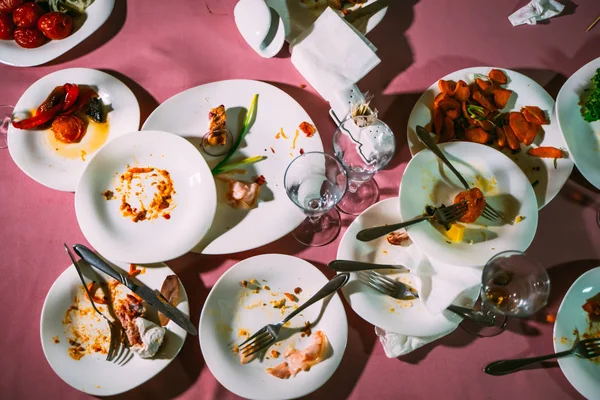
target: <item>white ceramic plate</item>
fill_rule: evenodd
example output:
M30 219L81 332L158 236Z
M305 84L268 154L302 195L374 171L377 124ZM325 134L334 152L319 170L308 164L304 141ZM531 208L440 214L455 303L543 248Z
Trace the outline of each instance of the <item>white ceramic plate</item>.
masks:
M436 315L429 313L419 301L400 301L381 294L359 282L357 276L353 273L350 280L342 289L343 294L354 311L362 318L376 326L389 331L406 335L423 337L428 336L439 335L454 330L462 319L448 310ZM380 225L400 222L398 198L389 198L373 205L356 218L348 228L343 237L338 248L337 259L359 261L380 264L402 265L412 270L423 260L424 256L415 244L407 246L394 246L389 244L385 236L369 242L361 242L356 239L356 233L365 228ZM453 303L471 307L480 293L477 287L463 292ZM407 283L413 283L414 278L407 272L389 276L406 279Z
M241 343L247 338L238 336L239 329L244 329L251 335L266 324L279 322L284 317L279 309L274 308L269 302L283 298L283 292L293 293L294 288L299 287L303 290L298 296L298 304L305 302L329 281L316 267L301 259L282 254L267 254L253 257L240 262L223 274L211 291L205 303L200 317L199 334L201 349L207 365L218 381L230 391L245 398L256 399L290 399L307 395L322 386L332 375L339 365L346 347L348 328L346 316L341 300L337 294L316 303L291 320L289 329L282 329L281 335L288 338L271 347L283 354L290 344L301 350L310 344L316 331L322 330L328 338L332 351L329 357L314 366L307 372L300 372L296 377L285 380L273 377L265 369L282 363L284 358L256 359L244 365L240 364L239 355L232 351L233 346ZM271 290L261 289L258 294L252 294L251 289L243 288L239 282L253 278L262 285L267 285ZM302 338L299 331L307 321L311 322L313 335ZM285 316L293 309L285 309ZM266 307L259 306L264 302Z
M8 65L20 67L26 67L40 65L48 62L58 57L68 51L87 38L104 24L112 12L115 0L103 0L92 3L83 16L74 19L74 32L66 38L61 40L52 40L48 41L43 45L37 48L31 49L22 48L13 40L0 40L0 62Z
M539 132L534 142L535 146L551 146L566 150L566 143L560 132L554 112L554 100L539 84L524 75L514 71L503 69L508 78L508 84L502 86L514 92L505 110L519 110L526 105L538 106L550 116L550 124L542 126L543 132ZM574 164L570 157L557 160L557 164L555 168L553 159L545 159L528 156L526 152L526 147L522 146L521 153L513 155L507 150L502 150L515 161L525 174L531 183L538 181L535 190L538 205L540 209L550 202L564 185L571 173ZM409 118L407 129L408 142L410 151L413 156L425 148L416 135L416 125L424 126L432 122L431 109L435 96L440 93L437 80L420 98L415 105ZM457 81L461 79L468 83L474 81L473 74L482 74L487 76L492 67L475 67L456 71L440 79Z
M142 130L166 130L186 138L197 146L208 129L208 111L222 104L227 108L227 126L236 139L243 125L239 118L244 116L254 94L259 94L256 120L233 159L262 155L267 156L267 159L248 168L248 173L237 177L248 181L259 175L264 175L267 183L261 190L260 200L256 207L249 211L232 209L222 201L227 185L217 181L218 204L214 223L204 239L193 251L209 254L228 254L260 247L285 236L299 225L306 217L289 199L284 188L283 179L286 168L302 149L306 152L323 150L322 142L318 133L309 139L300 131L295 150L291 148L294 135L300 123L304 121L314 124L308 115L296 101L284 92L266 83L247 80L230 80L201 85L178 94L162 104L149 116ZM222 159L203 154L212 168ZM288 139L274 139L282 127Z
M109 396L125 392L142 384L163 370L178 354L188 333L171 321L166 326L168 330L163 343L156 356L151 359L143 359L135 355L123 366L105 360L106 355L98 353L87 354L79 360L72 359L68 353L70 335L62 321L68 308L72 305L75 295L82 292L82 285L74 266L70 265L58 278L51 288L45 300L41 314L40 329L41 342L45 357L56 374L68 384L76 389L92 395L101 396ZM165 264L144 265L145 272L137 276L138 279L152 289L160 289L166 277L175 273ZM78 262L87 281L106 281L105 275L92 269L84 261ZM109 333L108 325L101 317L89 319L94 327L90 332ZM189 316L189 304L185 289L180 282L181 302L176 307ZM126 274L129 268L127 264L116 264ZM92 307L88 302L86 309ZM101 306L103 311L107 306ZM109 318L111 313L105 313ZM60 343L54 343L56 338ZM148 308L149 314L153 311Z
M140 109L137 99L126 85L112 76L97 70L82 68L72 68L58 71L43 77L27 89L15 106L15 114L27 113L40 105L56 86L73 83L95 87L105 105L110 105L111 111L107 112L108 132L103 130L101 124L90 124L86 134L80 143L63 145L65 151L57 152L53 144L53 133L49 130L19 130L10 125L8 131L8 147L12 158L22 171L37 182L53 189L65 191L74 191L85 167L94 154L93 149L98 147L125 133L138 130L140 121Z
M200 241L212 223L216 207L216 193L213 177L204 159L188 141L176 135L159 131L131 132L114 140L101 149L90 162L85 170L75 195L75 209L79 225L85 237L98 252L112 260L137 263L149 263L166 261L184 255ZM122 216L120 211L121 201L119 194L115 191L120 175L127 171L128 167L151 167L167 170L170 174L175 192L173 199L175 207L170 213L170 219L159 218L135 223L130 219ZM107 201L103 195L104 190L112 190L118 198Z
M600 188L600 121L589 123L582 118L580 102L585 90L592 87L591 78L596 74L596 70L600 68L600 58L596 58L581 68L570 77L561 89L557 97L556 108L557 119L571 156L575 164L585 178L596 188Z
M409 235L425 254L452 265L477 267L482 266L495 254L508 250L525 251L531 243L535 235L538 221L538 211L535 195L532 186L518 166L505 155L488 146L467 142L452 142L439 145L453 166L460 172L471 186L477 185L483 192L488 203L497 210L504 212L507 218L524 217L522 221L513 225L494 223L482 217L473 224L463 224L467 228L463 242L451 242L430 222L416 224L406 228ZM442 204L448 205L453 204L454 196L464 189L454 174L430 151L426 150L415 155L408 164L403 175L400 187L400 214L403 222L423 214L427 205L438 207Z
M573 332L576 328L581 335L588 329L588 321L586 312L582 308L583 304L591 297L600 292L600 268L594 268L581 276L575 281L566 294L560 306L554 328L554 352L559 352L571 349L575 338ZM567 379L580 394L589 399L597 399L600 392L600 364L574 356L558 358L559 366Z
M285 28L286 40L290 42L301 33L310 27L321 14L327 6L327 0L288 0L284 1L278 0L266 0L267 4L276 11L281 17ZM376 13L366 18L360 18L352 24L360 31L365 34L374 29L383 19L387 11L387 6ZM377 0L368 0L363 7L375 2ZM356 6L352 9L357 9L360 7ZM339 15L343 16L341 11Z

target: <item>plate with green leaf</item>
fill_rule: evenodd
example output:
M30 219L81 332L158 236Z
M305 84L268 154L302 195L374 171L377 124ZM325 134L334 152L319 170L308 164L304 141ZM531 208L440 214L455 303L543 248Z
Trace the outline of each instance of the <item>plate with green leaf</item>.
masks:
M563 136L565 140L570 154L575 164L585 178L596 188L600 188L600 58L596 58L581 68L570 77L561 89L557 97L556 108L557 119Z
M268 244L286 235L296 228L306 217L288 198L283 183L283 177L288 164L303 152L323 151L323 145L318 131L308 136L301 128L314 127L314 123L304 109L290 96L281 90L267 83L250 80L228 80L205 84L183 91L164 102L149 116L141 130L157 130L166 129L189 140L202 153L212 170L217 187L217 210L210 230L192 251L204 254L229 254L252 249ZM204 151L202 142L209 130L209 113L222 104L225 108L225 119L226 129L231 132L233 143L229 152L218 157L212 156ZM249 186L255 183L261 184L258 199L247 207L236 207L231 201L231 182L242 182Z

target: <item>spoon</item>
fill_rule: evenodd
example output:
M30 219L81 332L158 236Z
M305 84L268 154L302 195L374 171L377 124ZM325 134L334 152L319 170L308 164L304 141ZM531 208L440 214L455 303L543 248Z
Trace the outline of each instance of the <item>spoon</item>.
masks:
M234 8L234 14L235 22L240 33L249 46L258 53L261 57L268 58L274 57L282 48L285 40L285 32L283 22L281 18L276 11L269 7L264 0L240 0Z

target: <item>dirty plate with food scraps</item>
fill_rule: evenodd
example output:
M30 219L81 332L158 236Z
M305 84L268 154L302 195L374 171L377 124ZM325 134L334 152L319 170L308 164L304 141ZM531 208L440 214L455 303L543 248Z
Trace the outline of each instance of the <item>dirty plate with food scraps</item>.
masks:
M549 118L550 124L542 126L533 143L534 146L551 146L559 149L566 150L566 144L559 127L554 111L554 101L544 88L530 78L517 72L506 69L501 69L508 78L508 83L501 86L513 92L506 106L502 111L520 111L523 106L536 106L543 110ZM540 209L553 199L566 182L573 168L573 160L569 157L556 160L529 156L526 152L528 146L521 145L521 151L515 155L508 149L501 150L515 162L525 174L530 183L535 184L535 191L538 207ZM429 127L431 123L433 102L440 91L437 80L425 92L416 103L410 115L407 127L407 135L410 152L413 156L425 148L418 138L416 131L416 125ZM445 80L464 81L468 84L474 81L474 74L487 76L492 67L473 67L454 72L440 79Z
M438 335L452 332L463 319L448 311L433 315L427 311L420 300L397 300L379 293L361 283L356 273L352 273L350 281L342 289L345 298L356 313L370 323L385 330L405 335L422 337ZM373 205L354 220L345 233L338 248L337 259L358 261L379 264L402 266L410 269L411 273L388 270L379 271L412 287L416 287L414 272L427 258L410 240L400 245L391 245L385 236L369 242L362 242L356 239L356 234L361 230L370 227L400 222L398 198L389 198ZM480 294L477 287L463 291L453 303L465 306L471 306ZM436 267L442 267L446 264L436 263Z
M582 307L590 298L600 293L600 267L596 267L581 275L571 286L563 299L558 311L554 328L554 352L561 352L571 349L578 335L581 340L593 337L600 337L600 319L591 322L588 314ZM585 359L574 356L558 358L559 365L567 380L587 399L597 398L600 391L600 357L592 359Z
M187 333L181 328L171 321L166 326L167 332L158 353L151 359L143 359L131 352L129 361L122 365L106 361L106 354L110 341L110 332L107 322L92 309L74 265L70 265L58 278L52 286L45 300L41 314L40 333L44 354L51 367L58 376L75 389L95 396L110 396L125 392L140 385L160 372L173 360L183 346ZM151 264L137 267L142 272L135 277L150 288L160 290L165 279L174 273L166 264ZM106 283L113 280L100 273L98 273L82 260L78 263L87 282ZM189 302L184 288L180 281L180 294L177 308L189 316ZM70 349L75 348L69 340L75 340L84 350L77 353L84 356L77 360L70 355ZM114 313L109 306L96 303L99 310L111 320L115 320ZM147 306L147 318L158 324L157 312ZM129 264L109 264L126 276ZM116 289L131 293L122 285L118 285ZM77 310L68 310L73 306L77 306Z
M453 241L442 226L432 222L419 223L406 228L413 241L426 255L452 265L476 267L483 266L495 254L508 250L525 251L529 246L534 238L538 222L538 211L535 194L531 185L522 171L514 162L502 153L486 145L467 142L449 142L439 146L449 160L472 187L478 187L483 193L488 203L495 209L505 214L506 221L493 221L480 217L472 224L459 224L465 227L464 238L459 241ZM415 155L408 164L403 175L400 187L400 217L405 221L424 214L428 205L436 207L453 204L454 197L464 189L457 177L429 150L424 150Z
M266 0L267 4L276 11L282 19L284 24L286 39L289 42L293 41L296 37L310 27L328 6L331 1L323 0L289 0L285 1L275 0ZM387 11L387 6L372 15L360 18L351 24L362 33L367 34L376 27L383 19ZM344 12L341 10L337 10L340 16L344 16L371 4L378 0L368 0L363 4L349 4L344 6Z
M83 15L73 18L73 32L68 36L61 40L49 40L40 47L30 49L21 47L13 40L0 40L0 62L8 65L20 67L29 67L44 64L60 56L74 47L86 39L91 35L105 23L111 14L116 0L103 0L101 1L94 1L86 10Z
M593 85L591 80L596 74L600 66L600 58L597 58L584 66L572 75L562 87L557 98L556 107L557 119L571 156L583 176L596 188L600 188L600 164L598 160L600 156L600 120L592 122L585 121L582 115L580 103L589 95Z
M140 121L140 109L136 97L126 85L114 77L101 71L83 68L74 68L57 71L41 78L26 90L14 108L15 118L24 119L43 102L55 87L69 83L88 86L96 91L104 104L106 123L97 123L90 121L85 135L79 143L66 144L58 141L50 129L40 130L21 130L9 125L8 134L8 147L11 157L23 172L36 181L53 189L65 191L74 191L86 165L92 157L100 148L113 139L125 133L138 130Z
M201 138L208 132L208 115L210 110L221 105L225 106L227 127L236 139L241 131L243 119L254 95L258 94L256 118L231 161L240 160L247 157L266 156L265 160L241 169L246 173L230 176L249 182L261 175L266 178L266 185L262 185L258 204L249 210L233 209L225 203L227 184L217 179L218 205L213 225L203 240L192 250L205 254L228 254L260 247L285 236L299 225L306 217L289 199L283 184L283 177L289 163L303 152L323 151L322 141L318 132L309 138L298 127L303 121L315 125L303 108L291 97L280 89L262 82L247 80L228 80L201 85L178 94L161 104L149 117L143 126L143 130L165 130L184 137L200 149ZM223 157L213 157L202 152L210 166L214 167ZM285 136L279 134L282 129Z
M126 134L112 141L101 149L90 162L85 170L75 195L75 211L80 228L88 241L99 253L111 260L127 262L144 263L162 262L184 255L199 242L211 226L216 210L216 193L214 181L205 160L190 142L174 134L158 131L145 131Z
M200 317L199 332L200 345L207 365L219 382L234 394L253 399L280 399L297 398L311 393L327 382L339 365L346 347L348 328L344 308L337 293L316 303L291 320L289 326L282 328L280 334L281 340L269 348L262 359L258 358L242 366L236 347L265 325L278 322L317 292L328 280L319 270L306 261L292 256L277 254L268 254L253 257L240 262L223 274L211 291L205 303ZM288 379L279 379L267 373L267 368L275 367L285 361L283 355L290 346L302 350L311 345L317 331L322 331L328 339L330 348L325 359L306 371L302 371ZM306 323L310 323L310 336L306 335ZM284 293L288 293L295 300L290 300Z

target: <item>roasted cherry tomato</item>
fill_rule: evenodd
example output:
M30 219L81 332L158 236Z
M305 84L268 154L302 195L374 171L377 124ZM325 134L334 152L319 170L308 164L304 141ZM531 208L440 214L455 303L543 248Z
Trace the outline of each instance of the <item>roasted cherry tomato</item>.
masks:
M25 48L34 48L39 47L44 44L45 40L44 36L38 29L32 28L17 28L14 32L14 38L17 44Z
M462 201L466 201L468 209L467 213L460 219L461 222L468 223L472 223L476 221L483 212L486 204L486 200L482 192L479 188L471 188L471 189L463 191L457 194L454 199L454 204L458 203Z
M0 0L0 12L4 12L9 13L13 12L14 10L24 2L24 0Z
M53 120L51 128L54 133L55 138L59 141L66 143L77 143L82 139L86 132L86 123L83 119L76 115L62 115L57 117Z
M13 35L15 27L12 19L10 15L6 13L0 12L0 38L5 40L9 39L13 39Z
M37 24L39 30L49 39L56 40L64 39L71 34L73 26L72 18L68 15L60 12L51 12L41 16Z
M13 13L13 20L16 26L22 28L35 28L39 19L45 12L43 8L37 3L33 2L29 2L22 5L16 8Z

